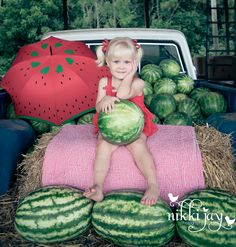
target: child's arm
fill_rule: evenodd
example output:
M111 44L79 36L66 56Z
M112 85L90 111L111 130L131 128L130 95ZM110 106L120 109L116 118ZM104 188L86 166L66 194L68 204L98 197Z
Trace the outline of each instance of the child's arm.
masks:
M121 99L129 99L139 95L142 95L144 86L144 81L138 78L135 78L135 74L137 70L137 64L134 62L132 66L133 66L131 71L122 81L118 89L117 90L117 97Z
M99 83L98 89L98 93L96 103L96 110L98 113L102 111L108 113L106 112L110 112L114 109L115 105L116 100L117 102L120 101L117 97L114 97L106 95L106 92L105 87L107 84L107 78L102 78Z

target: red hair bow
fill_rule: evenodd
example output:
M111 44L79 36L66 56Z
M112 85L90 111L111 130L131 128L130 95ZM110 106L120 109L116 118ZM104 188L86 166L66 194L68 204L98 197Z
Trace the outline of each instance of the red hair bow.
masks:
M141 46L138 44L136 39L132 40L133 43L136 48L139 49Z
M109 45L109 41L106 39L105 39L102 44L102 51L105 52L106 52Z

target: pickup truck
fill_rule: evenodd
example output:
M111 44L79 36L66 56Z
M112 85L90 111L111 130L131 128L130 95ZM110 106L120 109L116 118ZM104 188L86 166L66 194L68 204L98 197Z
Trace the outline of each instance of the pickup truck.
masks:
M126 29L93 29L73 30L59 31L46 33L41 39L45 39L51 36L68 40L77 40L85 42L91 49L95 51L96 47L101 44L104 39L111 39L115 37L129 37L137 40L144 50L144 54L141 62L139 65L139 72L144 65L149 63L158 64L162 59L169 58L176 60L180 65L181 69L181 73L186 73L194 79L195 85L197 87L202 86L210 88L213 91L217 91L224 95L228 104L227 112L232 113L236 112L236 86L232 85L222 84L204 80L197 80L196 69L194 65L186 38L182 32L176 30L162 29L134 29L128 28ZM0 134L4 132L5 124L1 125L2 119L6 118L6 108L10 101L10 97L5 90L0 90ZM0 152L0 162L1 160L1 156L5 159L5 153L1 147ZM19 149L14 161L13 162L19 162L18 156L21 155ZM2 139L0 135L0 146L7 141ZM235 127L235 116L234 114L233 124ZM11 170L7 176L13 175ZM12 148L12 154L14 151Z
M140 65L139 66L139 70L146 64L151 63L158 64L162 59L169 58L174 59L179 62L181 68L181 72L187 74L193 78L196 86L203 86L222 93L227 100L228 104L228 112L236 112L236 81L234 84L218 83L197 78L197 72L195 67L193 61L186 38L182 32L175 30L165 29L125 28L119 29L90 29L74 30L50 32L45 34L42 39L52 36L63 39L70 40L77 40L84 41L91 49L95 51L96 47L102 43L105 38L110 39L117 37L124 37L126 36L137 40L144 50L144 55Z

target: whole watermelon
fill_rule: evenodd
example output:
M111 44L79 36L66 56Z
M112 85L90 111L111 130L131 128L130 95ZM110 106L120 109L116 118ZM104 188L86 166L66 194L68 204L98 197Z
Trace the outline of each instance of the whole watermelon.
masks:
M159 95L154 95L152 99L149 107L150 111L160 118L160 119L164 119L166 116L175 111L176 107L176 105L174 97L170 94L157 94Z
M176 61L172 59L163 59L160 63L159 65L162 71L162 75L163 77L167 77L172 78L178 75L179 74L181 69L179 63Z
M161 122L159 118L158 118L155 114L153 119L152 122L156 124L160 124Z
M174 112L170 114L165 118L165 119L163 123L163 124L168 125L178 125L191 126L192 124L192 120L190 116L183 112Z
M183 93L177 93L173 95L174 98L177 104L183 100L189 98L188 95L187 95Z
M140 72L140 76L143 80L148 82L152 84L156 81L162 77L162 71L160 67L158 65L154 64L148 64L144 66L143 66Z
M176 89L178 93L181 93L188 94L193 90L194 86L194 81L189 75L185 74L179 74L179 75L174 77L173 80L175 81L176 85Z
M19 235L28 240L37 243L49 244L50 243L60 243L77 237L88 229L90 225L92 206L93 208L93 202L82 195L82 193L77 190L67 187L44 187L32 192L21 201L16 211L15 218L15 228Z
M208 95L206 94L212 91L208 88L204 87L196 87L198 88L194 88L191 92L189 96L193 99L197 101L198 102L202 96Z
M144 123L144 116L142 110L134 103L128 100L123 100L116 103L115 108L111 113L99 112L98 125L99 129L104 139L111 143L118 145L122 145L130 143L137 139L143 131Z
M236 241L236 221L235 223L236 215L236 197L229 193L224 191L211 189L205 189L193 192L187 195L182 201L177 211L178 213L176 222L177 232L180 237L190 246L197 247L201 246L202 247L235 247Z
M143 195L141 193L129 191L124 191L122 192L115 192L107 195L103 201L95 204L92 213L92 224L96 232L105 239L119 246L138 246L143 247L158 246L162 246L169 242L174 237L175 231L175 225L174 221L168 219L168 214L171 214L171 208L159 198L155 205L151 206L142 205L140 201Z
M201 114L201 110L199 104L194 100L190 98L188 98L180 102L179 103L177 106L177 111L179 112L183 112L190 116L194 122L198 120L200 118Z
M144 97L144 102L147 107L149 107L152 99L153 98L153 94L149 94Z
M89 113L87 113L82 116L78 118L77 124L92 124L92 121L94 117L95 113L91 112Z
M144 96L148 95L153 94L153 88L151 84L151 83L144 81L144 89L143 90Z
M222 113L226 112L227 107L227 103L224 97L224 96L219 93L215 92L209 92L199 99L199 103L203 114L207 117L215 113Z
M165 93L174 94L176 93L176 85L174 81L172 79L168 78L162 78L158 80L157 80L154 85L153 89L155 94Z

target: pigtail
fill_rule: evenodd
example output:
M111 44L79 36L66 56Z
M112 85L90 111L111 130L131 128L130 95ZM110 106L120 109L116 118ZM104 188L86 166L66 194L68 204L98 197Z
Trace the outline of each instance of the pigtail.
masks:
M141 61L143 54L143 50L140 46L137 50L137 62L139 63Z
M97 58L96 63L98 67L100 67L104 65L105 63L105 54L103 50L103 46L101 45L100 47L99 45L96 51Z

